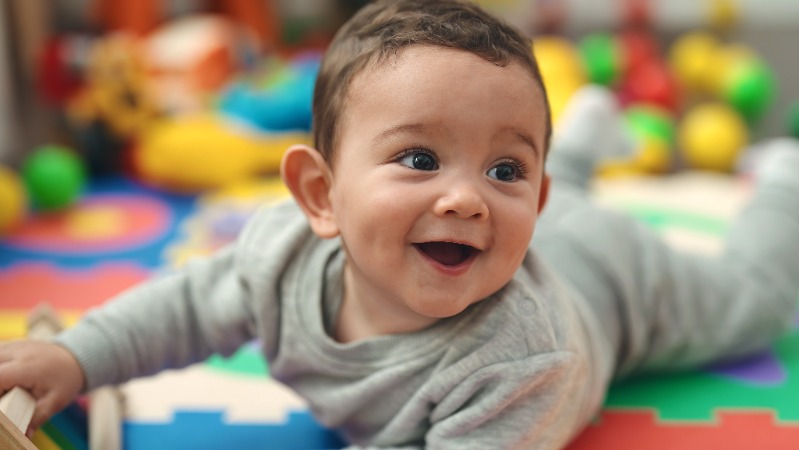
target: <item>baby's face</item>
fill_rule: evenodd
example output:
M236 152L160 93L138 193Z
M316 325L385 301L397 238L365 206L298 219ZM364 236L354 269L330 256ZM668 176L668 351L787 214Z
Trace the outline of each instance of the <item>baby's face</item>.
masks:
M336 221L347 253L345 299L371 303L378 310L399 312L417 320L420 328L439 318L452 316L500 289L510 280L525 256L548 185L542 171L546 126L545 106L539 85L519 62L501 68L468 52L432 46L415 46L405 49L393 62L368 68L353 80L342 117L330 197Z

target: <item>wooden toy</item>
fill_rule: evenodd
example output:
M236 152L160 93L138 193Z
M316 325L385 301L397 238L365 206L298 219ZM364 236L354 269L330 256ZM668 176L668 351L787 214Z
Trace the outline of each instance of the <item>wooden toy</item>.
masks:
M21 388L15 387L3 396L0 400L0 448L12 450L35 450L35 447L24 434L32 417L35 406L35 401L29 393Z

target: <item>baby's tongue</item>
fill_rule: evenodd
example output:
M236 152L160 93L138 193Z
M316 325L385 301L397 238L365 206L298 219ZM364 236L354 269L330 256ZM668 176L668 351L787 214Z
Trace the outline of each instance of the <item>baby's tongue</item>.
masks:
M445 242L430 242L419 244L419 246L422 251L433 259L442 264L451 266L459 264L465 260L466 258L464 246L458 244Z

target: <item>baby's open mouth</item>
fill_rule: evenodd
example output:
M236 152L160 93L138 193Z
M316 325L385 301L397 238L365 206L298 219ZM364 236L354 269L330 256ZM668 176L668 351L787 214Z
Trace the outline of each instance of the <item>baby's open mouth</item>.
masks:
M457 266L467 261L479 252L479 250L469 245L450 242L424 242L415 245L421 252L442 265L449 266Z

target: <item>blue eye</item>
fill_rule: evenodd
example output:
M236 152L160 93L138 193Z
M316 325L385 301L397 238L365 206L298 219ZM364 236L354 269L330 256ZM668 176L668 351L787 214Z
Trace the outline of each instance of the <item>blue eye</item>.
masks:
M438 169L438 164L436 158L429 153L417 151L414 151L398 157L398 161L405 166L418 170L426 171L430 171Z
M523 171L518 164L510 163L500 163L491 168L486 174L491 178L505 182L515 181L521 176Z

